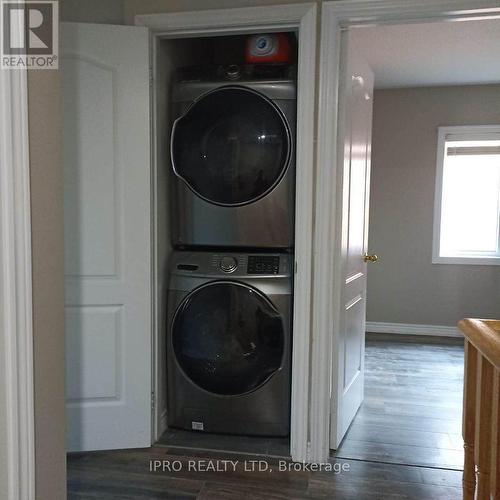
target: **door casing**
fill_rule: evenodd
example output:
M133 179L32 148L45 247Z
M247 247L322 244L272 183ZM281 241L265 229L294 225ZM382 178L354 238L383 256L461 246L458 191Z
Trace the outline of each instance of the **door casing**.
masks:
M21 498L33 499L35 495L35 417L33 327L32 240L30 173L28 106L28 70L19 68L9 70L2 68L0 72L0 370L0 410L0 463L5 465L0 474L0 497L9 500ZM21 34L23 27L15 25L11 28Z
M134 24L149 27L151 31L151 56L152 82L154 82L157 68L155 67L157 43L160 39L217 36L279 31L296 31L299 37L296 148L296 180L295 239L294 312L293 319L294 331L301 335L294 335L292 353L292 378L290 451L293 461L311 461L315 452L309 448L310 340L311 316L314 172L311 167L314 163L315 80L317 8L315 2L282 6L269 6L143 15L136 16ZM157 312L158 298L157 287L153 286L153 387L160 387L160 366L162 362L159 341L160 331ZM151 94L152 104L152 177L156 178L159 168L155 146L157 123L155 95L154 90ZM158 408L153 416L153 442L159 438L165 427L165 416L161 416ZM155 206L155 189L153 186L153 225L156 219ZM153 277L158 266L158 259L153 255ZM153 240L151 248L157 248ZM153 226L152 234L157 234Z

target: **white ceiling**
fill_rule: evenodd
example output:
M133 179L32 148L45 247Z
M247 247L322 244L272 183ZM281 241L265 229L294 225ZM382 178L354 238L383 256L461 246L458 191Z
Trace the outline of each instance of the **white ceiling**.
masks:
M374 70L376 88L388 88L447 85L500 83L500 19L493 20L397 25L357 28L351 29L356 43Z

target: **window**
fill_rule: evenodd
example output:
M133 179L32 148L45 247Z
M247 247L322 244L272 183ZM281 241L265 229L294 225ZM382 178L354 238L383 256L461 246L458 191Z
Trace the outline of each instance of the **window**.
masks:
M500 126L439 127L438 142L433 253L433 263L500 265Z

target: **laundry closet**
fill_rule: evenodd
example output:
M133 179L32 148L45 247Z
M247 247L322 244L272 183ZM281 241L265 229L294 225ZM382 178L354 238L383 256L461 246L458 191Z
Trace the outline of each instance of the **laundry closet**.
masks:
M275 454L288 455L291 426L291 403L295 253L297 88L298 36L294 30L212 36L151 37L146 28L64 23L62 29L63 140L65 176L66 349L68 445L70 451L147 446L154 443L267 454L272 438L278 443Z
M201 433L210 433L209 443L217 443L217 434L234 435L234 440L221 435L219 447L240 450L237 436L286 437L290 431L290 414L295 194L296 67L297 39L293 33L266 34L159 40L156 51L155 106L158 128L156 142L156 256L158 268L158 291L156 313L160 333L157 352L158 374L156 396L158 428L169 428L159 439L161 444L207 447Z

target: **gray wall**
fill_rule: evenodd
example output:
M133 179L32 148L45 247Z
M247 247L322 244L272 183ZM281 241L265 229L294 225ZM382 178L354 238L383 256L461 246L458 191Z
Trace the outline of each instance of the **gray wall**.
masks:
M63 234L63 179L60 155L60 130L59 79L58 71L30 70L28 76L31 199L32 241L34 365L35 416L36 500L62 500L66 498L65 408L64 320Z
M61 21L70 22L102 23L113 24L126 24L133 25L135 15L142 14L185 11L253 6L298 3L303 3L305 0L60 0L60 13ZM322 2L320 0L316 0L316 4Z
M381 260L368 268L367 321L455 326L462 317L500 318L500 266L476 266L437 264L431 264L432 248L434 195L436 164L437 127L448 125L500 124L500 85L475 86L385 90L375 91L374 108L369 246L370 253L377 253Z
M106 24L124 24L124 0L59 0L60 10L60 17L61 21L66 22L105 23Z

